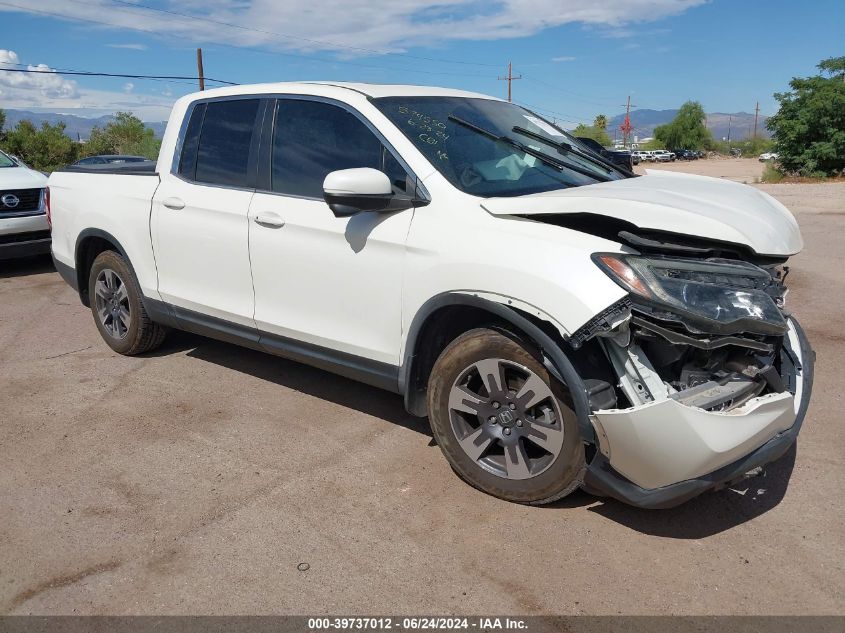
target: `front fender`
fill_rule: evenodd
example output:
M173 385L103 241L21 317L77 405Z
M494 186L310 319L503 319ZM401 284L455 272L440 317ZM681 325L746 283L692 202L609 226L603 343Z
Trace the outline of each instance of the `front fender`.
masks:
M518 333L524 336L537 346L550 373L567 386L572 395L574 409L577 416L582 442L595 443L595 432L589 418L590 412L588 391L583 381L562 349L552 338L537 325L523 315L513 306L481 296L477 293L459 292L448 292L429 299L415 314L408 332L404 358L399 374L400 393L404 393L406 408L413 414L416 410L413 400L416 396L415 391L410 383L410 378L413 374L413 365L420 333L427 319L438 310L445 307L458 305L479 308L507 323Z

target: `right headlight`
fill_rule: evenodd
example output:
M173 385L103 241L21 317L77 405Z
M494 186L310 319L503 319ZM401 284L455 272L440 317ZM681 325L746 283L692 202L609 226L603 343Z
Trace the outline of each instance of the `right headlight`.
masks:
M592 256L595 263L618 284L646 304L695 319L708 321L709 329L719 333L734 333L749 331L763 334L782 335L787 328L783 315L765 289L773 282L769 273L751 264L724 260L685 260L614 253L597 253Z

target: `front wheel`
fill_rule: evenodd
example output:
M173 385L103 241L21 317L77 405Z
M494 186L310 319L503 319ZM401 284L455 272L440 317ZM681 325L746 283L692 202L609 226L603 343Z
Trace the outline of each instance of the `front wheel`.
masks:
M582 483L584 468L584 450L567 388L555 380L525 347L514 339L491 329L476 329L463 334L450 344L436 361L429 380L428 405L431 426L437 442L453 469L466 481L480 490L509 501L536 504L550 503L571 493Z

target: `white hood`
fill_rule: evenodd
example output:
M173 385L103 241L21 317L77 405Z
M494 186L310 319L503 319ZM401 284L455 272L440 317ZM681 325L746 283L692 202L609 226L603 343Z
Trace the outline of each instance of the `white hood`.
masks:
M41 173L25 167L0 167L0 190L38 188L42 188L47 186L47 177Z
M486 199L481 205L493 215L523 215L581 213L601 215L627 221L641 228L663 231L746 245L759 255L791 256L802 249L803 245L797 221L784 206L767 194L752 187L726 180L667 171L649 170L644 176L519 197Z

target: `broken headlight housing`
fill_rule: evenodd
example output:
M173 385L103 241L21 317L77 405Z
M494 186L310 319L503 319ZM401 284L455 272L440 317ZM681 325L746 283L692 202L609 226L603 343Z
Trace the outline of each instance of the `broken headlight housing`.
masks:
M729 260L691 260L612 253L595 253L592 260L618 284L631 293L634 299L658 312L665 311L687 318L708 331L729 334L747 331L769 335L783 335L787 328L783 315L766 289L774 282L769 273L749 263Z

